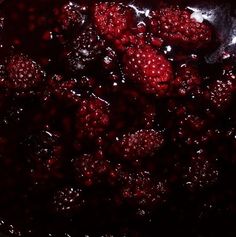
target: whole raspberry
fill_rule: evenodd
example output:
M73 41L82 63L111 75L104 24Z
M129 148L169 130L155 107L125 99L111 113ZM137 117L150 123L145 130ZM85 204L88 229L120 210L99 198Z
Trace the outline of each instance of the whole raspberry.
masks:
M73 2L70 2L62 6L60 10L55 11L55 14L58 19L58 23L59 23L63 30L68 30L77 26L77 27L81 27L84 24L86 17L84 13L86 12L87 8L86 6L80 5L77 4Z
M65 187L61 189L60 189L54 193L52 203L52 211L60 215L66 215L66 216L70 215L75 214L81 210L85 204L85 201L83 197L83 192L80 188L72 187Z
M233 93L235 93L236 89L236 80L216 80L207 86L207 88L204 92L204 96L209 100L214 107L220 110L227 108L232 101L233 97Z
M171 81L171 87L170 85L171 91L171 95L184 96L185 96L194 90L198 88L201 83L201 79L197 69L191 65L183 64L177 69L177 74L174 79L174 80Z
M125 74L135 83L138 83L143 90L149 94L164 95L168 87L168 83L172 80L172 69L171 65L166 58L151 47L147 45L144 46L131 48L128 48L123 57L124 69Z
M11 56L6 59L5 66L5 67L1 69L4 71L4 77L0 79L0 84L9 89L20 91L27 91L33 89L43 82L45 75L43 71L39 65L27 56L22 54L15 55ZM3 73L1 73L2 77Z
M121 195L123 199L136 209L138 215L144 216L155 207L165 202L166 195L168 190L165 183L157 180L151 176L149 172L145 171L141 171L136 173L130 173L126 176L123 177L123 184L121 188Z
M192 191L195 191L203 189L213 184L217 181L219 173L218 169L215 165L208 157L204 150L200 149L196 153L192 155L189 165L186 168L184 175L185 184L188 189Z
M106 2L102 3L96 3L94 7L94 21L97 28L101 35L105 36L107 39L114 40L118 38L127 30L131 28L134 17L133 11L129 8L123 5L123 4L111 2Z
M92 185L101 183L110 169L110 166L109 161L105 160L103 156L99 153L95 154L85 154L76 159L73 164L75 172L75 177L78 182L82 185L87 186L92 186Z
M77 128L77 137L80 138L85 137L93 139L103 134L106 130L109 124L109 119L110 121L109 115L110 111L109 110L109 104L103 100L99 98L93 97L88 98L90 99L86 99L82 101L79 109L76 114L77 122L76 120Z
M146 130L140 130L132 134L130 134L124 135L121 141L121 155L124 159L134 161L142 159L148 156L153 156L160 148L163 144L164 142L164 138L161 132L153 130L154 129L148 129Z
M166 7L156 11L152 12L150 24L151 24L151 31L156 34L160 37L167 43L171 45L175 45L180 46L186 48L195 49L205 47L212 41L212 30L210 26L205 22L199 22L191 15L192 13L190 10L172 6L170 7Z
M104 47L104 41L99 37L97 33L91 25L88 25L81 30L83 31L79 31L75 32L71 40L68 41L66 49L66 54L65 56L68 63L70 69L75 72L87 69L90 65L90 64L98 59L99 55L101 54Z

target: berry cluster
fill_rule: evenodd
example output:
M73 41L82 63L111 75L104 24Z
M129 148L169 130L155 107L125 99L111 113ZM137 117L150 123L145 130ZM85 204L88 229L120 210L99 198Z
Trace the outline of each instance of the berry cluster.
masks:
M0 32L3 39L0 51L0 229L12 236L44 237L49 236L116 236L139 237L170 236L216 236L217 231L212 227L212 220L220 221L224 236L235 236L235 227L222 225L224 216L236 216L236 191L234 182L236 167L235 150L236 146L235 135L236 116L234 107L236 96L236 80L235 55L231 54L210 65L205 58L219 46L220 37L214 26L184 5L168 4L164 1L150 5L147 11L144 1L133 4L115 1L82 1L50 0L48 5L45 0L34 1L26 0L20 1L10 0L2 3L5 21ZM225 203L220 195L221 190L229 201Z

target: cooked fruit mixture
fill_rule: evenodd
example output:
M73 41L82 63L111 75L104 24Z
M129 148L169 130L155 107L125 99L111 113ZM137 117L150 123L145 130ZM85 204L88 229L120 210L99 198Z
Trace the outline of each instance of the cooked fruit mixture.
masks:
M233 12L229 13L223 34L215 23L217 16L179 1L126 1L30 0L5 0L0 2L0 194L0 231L10 236L21 237L157 237L180 236L197 237L236 236L236 151L236 95L236 59L234 54L224 42L228 26L233 25ZM234 37L228 46L236 44Z

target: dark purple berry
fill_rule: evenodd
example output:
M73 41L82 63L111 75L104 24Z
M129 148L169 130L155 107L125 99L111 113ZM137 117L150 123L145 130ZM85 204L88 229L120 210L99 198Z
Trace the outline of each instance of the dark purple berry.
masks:
M101 54L104 47L104 42L98 35L92 26L88 25L90 26L87 26L81 31L76 32L68 43L65 57L70 69L74 72L78 72L86 69L93 63L95 63L98 58Z
M75 172L75 177L78 182L82 185L87 186L91 186L95 184L101 183L110 170L110 162L105 159L104 158L100 152L99 152L95 154L85 154L75 159L73 164Z
M80 188L74 187L72 187L68 186L70 187L65 187L61 189L60 189L54 193L52 204L52 210L57 214L62 215L66 215L66 216L78 213L84 206L85 204L85 200L83 196L83 192Z
M186 187L192 191L197 191L206 188L211 185L215 183L216 183L217 180L219 175L219 171L213 161L209 159L206 153L201 149L196 152L196 153L192 155L189 165L186 168L186 170L184 174L184 178Z

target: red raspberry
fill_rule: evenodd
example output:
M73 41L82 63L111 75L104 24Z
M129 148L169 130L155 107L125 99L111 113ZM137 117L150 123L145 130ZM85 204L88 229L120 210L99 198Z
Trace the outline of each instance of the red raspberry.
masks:
M216 80L213 76L211 80L207 81L206 88L201 92L200 96L208 100L213 107L220 112L229 108L230 104L233 103L234 97L234 95L236 91L236 73L234 63L230 62L229 62L224 65L223 66L220 73L219 72L214 76L218 78ZM222 74L219 77L218 74Z
M82 209L81 208L85 205L85 199L84 201L82 190L79 188L69 187L65 187L56 191L53 197L52 206L52 211L60 215L66 215L66 216L74 214L75 214Z
M164 139L163 135L159 132L152 129L147 129L149 130L140 130L132 134L124 135L122 140L121 141L121 154L124 159L134 161L142 159L148 156L153 156L160 148L163 144L164 143Z
M194 191L208 187L208 186L213 184L217 181L219 172L217 168L214 164L208 157L206 153L201 149L196 152L196 153L192 155L189 166L186 169L185 174L184 172L185 185L192 191Z
M119 3L110 2L107 2L103 3L99 3L95 4L94 9L94 18L95 24L98 30L101 34L102 35L111 40L111 39L115 39L120 37L125 31L131 28L134 17L133 11L129 8Z
M233 94L236 90L236 80L217 80L212 83L208 85L206 91L205 89L204 96L208 99L209 99L213 106L218 109L221 110L227 108L230 103L231 101L232 103Z
M167 188L165 183L157 180L151 176L149 172L145 171L141 171L136 173L130 173L126 176L123 177L123 185L121 189L121 193L122 199L126 200L132 206L136 209L138 215L144 216L155 207L165 202L167 192Z
M5 77L1 78L1 82L0 83L7 88L15 90L24 91L32 89L38 86L44 79L45 75L40 66L35 62L27 56L22 54L18 54L20 55L15 55L10 57L6 59L5 68Z
M77 134L78 138L86 137L89 138L95 138L103 134L108 126L110 118L109 117L109 107L108 103L100 99L95 97L90 98L82 101L81 104L80 108L77 112Z
M172 69L171 65L166 58L151 47L147 45L144 46L131 48L126 51L123 60L124 66L124 70L126 74L129 78L131 80L135 83L139 83L139 84L144 91L151 94L161 95L165 94L168 87L168 83L169 83L172 77Z
M177 70L177 74L175 78L171 83L171 95L185 96L186 95L193 90L198 88L201 83L201 79L199 74L196 68L190 65L184 64L182 64Z
M108 172L110 167L110 165L108 161L104 159L101 153L96 153L98 154L84 154L74 161L75 176L78 182L82 185L86 186L90 186L96 184L101 183L104 177Z
M70 2L66 4L62 6L62 7L59 11L55 11L55 15L57 16L58 20L59 23L63 30L69 30L69 29L74 27L77 26L81 27L84 23L86 18L84 14L86 12L87 8L86 6L79 5L75 3L71 2Z
M195 19L191 17L191 11L187 9L182 9L178 7L171 7L161 8L160 10L152 12L151 17L151 31L161 37L167 43L171 45L176 45L181 46L185 48L195 49L205 47L211 42L212 38L212 30L210 26L205 22L200 23Z

